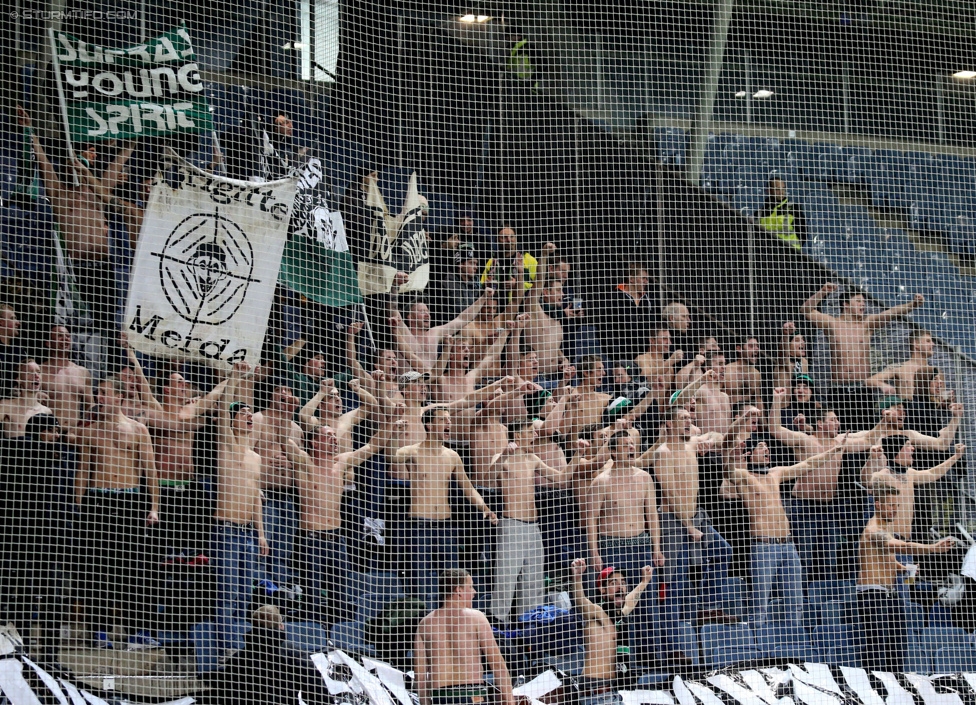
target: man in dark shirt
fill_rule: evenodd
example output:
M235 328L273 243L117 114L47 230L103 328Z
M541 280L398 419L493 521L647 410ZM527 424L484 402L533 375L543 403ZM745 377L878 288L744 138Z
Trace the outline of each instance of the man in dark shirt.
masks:
M600 326L601 348L603 355L613 359L633 360L635 356L644 350L652 327L656 322L655 308L648 293L649 276L646 267L637 263L627 265L625 281L609 291L599 309L598 321Z

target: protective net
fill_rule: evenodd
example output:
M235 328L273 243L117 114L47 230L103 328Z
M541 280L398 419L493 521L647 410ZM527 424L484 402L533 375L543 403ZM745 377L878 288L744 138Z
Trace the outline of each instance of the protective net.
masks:
M381 3L374 0L15 2L4 24L0 239L0 703L77 705L191 699L213 703L428 705L493 702L776 705L785 696L807 705L972 702L976 696L974 493L964 442L974 433L976 194L974 9L970 3L834 2Z

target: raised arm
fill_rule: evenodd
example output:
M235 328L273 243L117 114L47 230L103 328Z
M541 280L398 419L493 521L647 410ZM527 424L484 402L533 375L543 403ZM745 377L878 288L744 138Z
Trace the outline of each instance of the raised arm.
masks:
M437 340L441 340L445 336L454 335L477 318L486 300L494 296L494 289L490 287L486 286L481 297L459 314L456 318L441 326L436 327L431 330Z
M17 110L18 122L20 126L30 131L33 148L38 164L47 197L51 200L53 207L59 208L65 205L63 195L63 187L54 168L44 150L37 134L32 128L31 118L23 107L18 105Z
M870 329L874 329L882 327L892 321L908 314L914 310L924 305L924 296L921 294L915 294L912 301L907 303L892 307L884 311L866 316L866 322Z
M897 395L898 391L889 381L896 378L899 365L892 365L865 380L865 386L872 388L877 389L886 395Z
M828 283L824 285L801 305L800 312L815 325L820 328L824 328L828 327L832 324L834 319L830 316L819 311L818 307L823 300L831 293L837 290L837 285L833 283Z
M110 189L105 186L97 177L95 177L87 167L77 159L73 159L72 164L75 170L79 175L82 181L87 184L103 203L110 204L113 197Z
M250 371L250 365L242 360L235 363L230 373L218 406L217 419L218 440L221 444L232 445L237 443L231 428L231 416L229 407L237 398L242 377Z
M583 575L587 569L586 559L578 558L571 563L571 570L573 578L573 599L576 607L585 621L600 621L605 614L601 608L596 605L587 598L583 584Z
M470 379L476 383L484 376L485 371L501 357L503 351L511 331L514 327L514 323L508 321L504 330L500 331L482 359L476 364L474 368L467 373Z
M789 481L800 477L828 458L828 456L843 454L845 448L844 443L846 440L846 436L841 436L837 445L827 450L810 457L805 460L791 466L774 468L771 472L771 474L777 475L782 482Z
M353 451L341 454L336 457L336 461L341 468L344 476L351 480L352 471L378 452L388 447L397 427L386 420L377 433L372 436L368 443Z
M642 594L649 585L653 575L653 566L643 566L641 573L641 580L630 593L626 596L624 605L621 611L622 615L626 617L633 612L637 605Z
M430 371L431 382L439 384L445 374L453 352L456 339L452 336L446 337L441 345L441 352L437 360Z
M860 481L862 485L866 487L869 485L871 478L874 474L883 470L888 466L887 459L881 445L873 445L870 449L870 455L862 467L860 475Z
M966 446L961 443L956 443L954 455L945 461L925 471L910 471L910 476L916 484L926 484L935 482L942 478L963 456L965 452Z
M348 326L346 330L345 344L347 364L354 376L364 384L371 385L373 381L359 362L357 345L358 337L364 326L364 321L356 321Z
M126 350L127 357L130 365L135 373L138 383L138 391L141 401L147 405L151 411L157 412L161 412L163 408L159 401L153 396L151 387L138 360L138 358L133 350L128 344L127 340L123 339L123 344Z
M674 407L681 407L694 397L705 383L714 379L715 373L712 369L700 374L679 392L671 406ZM705 359L702 355L697 355L693 364L698 365L699 369L705 363Z
M790 391L783 387L776 387L773 392L773 401L768 417L768 425L769 431L772 436L792 449L803 449L807 451L816 443L808 434L782 427L782 411L786 406Z
M185 421L191 421L215 408L222 395L229 381L225 380L218 384L207 394L192 401L182 408L179 413L180 420Z
M293 438L289 438L283 445L286 456L288 460L299 475L305 475L310 471L311 461L309 455L305 452Z
M955 539L951 537L946 537L933 544L922 544L904 540L897 538L889 532L878 528L869 532L868 539L880 547L886 548L913 554L923 553L930 554L945 553L956 545Z
M302 426L308 429L314 429L321 425L321 421L316 416L317 411L322 401L335 390L335 384L333 378L328 378L321 381L319 391L299 410L299 420Z
M551 242L547 242L543 247L537 268L537 275L535 281L527 294L526 309L530 309L534 312L542 312L540 301L542 289L545 287L548 268L548 262L550 257L556 250L555 244Z
M119 151L113 161L104 172L100 181L100 185L111 193L118 183L124 168L134 151L135 147L135 140L127 140L124 145Z
M939 436L935 438L921 434L915 431L899 431L898 435L904 435L918 448L926 450L948 450L951 446L962 419L964 407L961 403L953 403L950 407L953 417L949 424L940 431Z

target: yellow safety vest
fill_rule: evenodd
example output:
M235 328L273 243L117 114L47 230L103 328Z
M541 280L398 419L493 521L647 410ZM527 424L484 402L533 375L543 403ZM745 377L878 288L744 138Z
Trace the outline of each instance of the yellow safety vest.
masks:
M802 250L802 245L793 228L794 218L793 213L780 214L779 209L790 205L788 199L784 199L772 209L769 215L761 217L759 221L760 226L766 230L774 234L783 241L791 245L798 250Z
M523 38L514 45L507 60L507 69L518 78L524 80L528 80L532 78L534 70L527 54L524 49L529 40Z

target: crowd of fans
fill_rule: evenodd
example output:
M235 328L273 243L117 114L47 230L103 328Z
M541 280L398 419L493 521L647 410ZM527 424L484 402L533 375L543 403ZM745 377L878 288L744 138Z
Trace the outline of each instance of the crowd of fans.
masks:
M659 308L643 264L606 274L616 285L583 302L570 263L551 242L530 254L507 223L492 237L479 237L469 217L456 230L430 234L431 281L425 296L398 296L397 285L370 322L309 304L290 306L302 334L288 339L281 313L295 298L282 290L259 368L239 362L227 373L183 361L148 358L130 350L117 324L125 269L112 257L112 240L135 243L146 195L144 174L127 166L134 148L118 144L107 164L90 151L71 164L53 164L36 136L33 145L44 187L104 355L81 357L68 321L53 321L36 341L22 339L20 304L0 304L0 358L8 377L0 407L4 455L0 479L3 615L27 636L40 659L56 660L60 625L78 605L96 646L149 648L184 603L167 576L176 568L206 567L217 583L212 618L225 651L237 644L255 595L289 595L290 616L331 625L352 619L363 588L353 578L368 570L398 570L409 593L434 608L448 600L481 607L498 630L547 601L547 589L570 591L586 625L588 689L596 696L613 676L621 639L634 666L678 668L690 661L677 639L681 623L734 623L724 608L729 575L744 577L751 589L750 625L757 631L769 622L772 595L783 596L789 622L802 628L804 588L813 580L856 579L866 666L898 668L905 641L902 574L914 555L949 550L950 540L932 544L913 539L916 493L950 473L965 449L954 442L963 411L932 364L933 340L924 330L911 335L909 360L871 376L871 334L923 301L868 315L861 293L840 291L841 315L829 316L818 307L837 287L828 283L783 324L779 349L763 351L756 337L728 338L703 326L679 300ZM804 334L822 329L830 342L832 385L819 390L811 379ZM289 142L291 123L284 113L274 116L269 159L276 169L299 166L304 155ZM581 325L596 329L602 354L577 355L573 343Z

